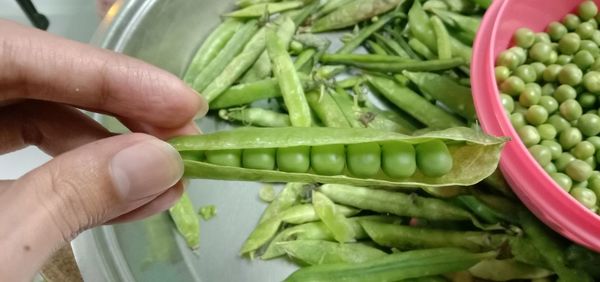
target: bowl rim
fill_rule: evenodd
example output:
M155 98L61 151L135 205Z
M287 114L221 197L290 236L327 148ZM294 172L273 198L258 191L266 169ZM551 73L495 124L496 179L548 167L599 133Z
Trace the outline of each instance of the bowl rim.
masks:
M514 129L501 103L494 73L496 38L506 11L512 0L497 1L496 0L492 5L484 17L474 45L472 72L476 77L472 79L474 100L477 109L484 109L477 112L484 131L492 134L511 137L502 154L500 165L502 171L516 194L535 215L553 229L568 238L589 248L600 251L600 216L583 206L558 185L554 181L532 157ZM525 159L527 170L533 174L525 180L513 179L513 174L523 174L522 168L515 171L516 159ZM519 156L511 156L508 152L517 152ZM544 206L538 197L544 198ZM486 122L493 119L495 124ZM556 209L561 205L566 209ZM538 184L533 187L529 184Z

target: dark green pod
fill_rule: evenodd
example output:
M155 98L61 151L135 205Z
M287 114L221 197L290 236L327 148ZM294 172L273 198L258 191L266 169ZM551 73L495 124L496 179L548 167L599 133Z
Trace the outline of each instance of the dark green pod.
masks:
M298 129L299 128L242 128L202 135L179 137L169 141L184 156L185 176L193 178L203 178L227 180L240 180L270 182L295 182L349 184L358 186L433 187L455 185L472 185L487 177L496 169L505 139L488 136L479 131L468 128L454 128L441 131L431 131L421 135L410 136L401 134L370 129L342 128L322 128L314 127ZM341 174L331 175L318 175L312 168L306 173L285 172L277 170L263 170L217 165L199 160L185 158L192 152L203 152L208 156L210 151L221 150L238 150L262 148L281 148L303 146L317 147L327 145L342 145L346 146L354 144L375 143L382 145L388 143L401 142L416 145L432 140L439 140L445 143L454 161L452 168L447 174L437 177L429 177L418 171L409 177L401 178L393 178L387 175L381 170L374 176L366 178L354 177L345 167Z

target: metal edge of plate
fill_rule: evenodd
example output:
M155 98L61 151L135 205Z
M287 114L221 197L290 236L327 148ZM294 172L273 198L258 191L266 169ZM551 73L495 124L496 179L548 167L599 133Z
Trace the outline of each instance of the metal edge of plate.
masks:
M118 244L113 226L101 226L84 232L71 242L71 246L82 276L85 281L135 281L127 265L126 260ZM135 25L134 23L139 20L146 10L150 8L157 1L133 0L117 0L100 24L90 42L94 46L120 52ZM100 115L92 114L97 121Z

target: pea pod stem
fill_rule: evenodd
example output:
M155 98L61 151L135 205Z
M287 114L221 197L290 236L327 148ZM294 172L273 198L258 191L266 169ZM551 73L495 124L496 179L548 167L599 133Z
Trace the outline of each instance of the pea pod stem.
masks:
M176 227L178 232L185 240L188 246L192 249L198 249L200 242L200 226L198 217L191 201L187 193L183 193L179 201L169 209L169 213Z
M183 79L187 84L191 85L203 69L216 57L219 52L227 43L242 25L242 22L234 19L228 19L221 24L209 35L196 52L184 75Z
M239 122L246 126L275 127L287 127L291 126L289 115L281 113L260 108L246 108L242 107L242 108L223 109L219 111L219 117L225 120Z
M272 28L267 28L267 49L273 65L273 70L279 84L284 101L288 109L292 125L296 127L310 127L312 123L310 109L307 102L302 84L292 61L283 43L278 37L276 31Z
M386 78L374 76L368 76L367 79L375 88L380 93L384 96L391 102L407 113L427 126L431 128L449 128L464 125L462 121L436 106L432 104L424 98L406 87L401 86L392 80Z
M466 270L480 261L484 259L492 258L496 256L495 252L480 253L476 254L465 251L461 249L444 248L440 249L416 250L389 255L362 263L352 264L333 264L312 266L300 269L288 277L285 281L374 281L398 281L406 279L423 277Z
M192 86L196 91L201 92L218 76L220 75L233 59L235 57L240 53L248 41L252 39L258 29L258 24L256 20L250 20L240 27L237 31L218 54L196 77L192 85Z
M366 232L373 241L382 246L397 248L403 250L443 247L453 247L462 248L471 251L476 252L496 250L508 240L508 236L503 234L492 234L487 232L471 231L457 231L407 226L377 222L373 222L364 220L361 224Z

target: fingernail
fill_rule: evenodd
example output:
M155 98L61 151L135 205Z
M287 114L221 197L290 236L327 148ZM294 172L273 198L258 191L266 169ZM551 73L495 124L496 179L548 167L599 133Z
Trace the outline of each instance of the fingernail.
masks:
M130 201L144 198L150 196L160 194L175 184L180 180L183 174L183 165L181 157L173 147L166 143L156 139L137 143L118 152L111 161L110 166L110 172L113 183L122 199Z

